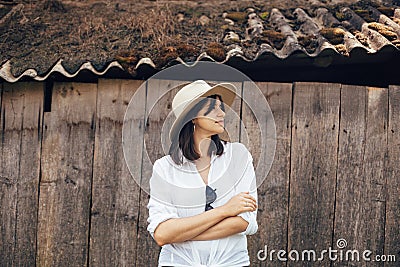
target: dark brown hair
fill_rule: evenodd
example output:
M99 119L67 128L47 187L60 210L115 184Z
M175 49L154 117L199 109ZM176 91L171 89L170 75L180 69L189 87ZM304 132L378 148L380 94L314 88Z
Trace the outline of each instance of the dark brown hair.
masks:
M221 109L225 112L224 104L221 96L217 94L213 94L215 95L208 96L199 101L185 116L183 120L184 125L181 127L179 126L181 129L178 136L174 136L169 150L169 154L175 163L179 165L183 164L182 157L183 155L189 160L195 160L200 158L200 155L195 151L194 140L194 124L192 121L197 115L200 110L211 100L210 104L207 110L204 115L206 115L213 110L216 104L216 97L221 101ZM224 147L222 141L226 144L228 141L220 139L219 134L211 135L211 139L216 146L210 145L208 153L209 157L214 150L217 155L221 155L224 151ZM182 150L182 153L179 151Z

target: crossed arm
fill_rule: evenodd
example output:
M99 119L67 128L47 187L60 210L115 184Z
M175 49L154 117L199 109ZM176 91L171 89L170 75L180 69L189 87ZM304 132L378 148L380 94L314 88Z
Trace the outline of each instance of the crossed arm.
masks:
M190 240L211 240L225 237L245 231L248 225L247 221L237 215L243 212L255 211L257 207L256 200L247 192L243 192L233 197L224 205L191 217L179 218L171 218L159 224L154 232L154 238L158 245L162 246L166 244L182 242ZM247 202L251 205L246 205Z
M202 240L211 240L218 239L239 233L245 231L249 223L245 220L242 218L238 216L233 216L235 217L228 217L211 227L197 236L191 239L191 240L195 240L199 241Z

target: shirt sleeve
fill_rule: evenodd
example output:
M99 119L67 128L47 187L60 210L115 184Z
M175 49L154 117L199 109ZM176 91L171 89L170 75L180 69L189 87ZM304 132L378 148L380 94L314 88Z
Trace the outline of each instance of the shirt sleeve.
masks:
M236 187L237 193L249 191L250 195L254 197L258 206L258 201L256 181L256 177L253 165L253 159L249 151L247 151L248 155L248 159L245 171L243 176ZM246 235L252 235L256 233L258 229L257 216L257 209L252 212L245 212L238 215L248 222L248 225L245 231L241 232L241 234Z
M154 183L154 180L161 179L160 174L161 173L160 166L157 161L154 163L152 176L150 179L150 196L149 201L147 207L149 212L149 216L147 220L148 224L147 230L154 240L154 232L158 225L163 222L169 219L174 218L179 218L177 210L173 205L165 203L164 201L160 201L154 196L157 195L161 188L154 188L160 183Z

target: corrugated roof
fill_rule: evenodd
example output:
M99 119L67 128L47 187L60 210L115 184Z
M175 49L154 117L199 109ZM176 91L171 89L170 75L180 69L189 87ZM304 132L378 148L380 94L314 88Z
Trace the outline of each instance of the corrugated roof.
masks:
M179 42L167 42L153 54L131 40L136 40L129 27L137 29L135 23L143 23L147 20L137 20L118 25L120 31L113 42L109 36L95 39L96 47L106 42L112 46L99 53L84 52L85 44L71 36L71 32L90 35L92 26L105 33L108 29L101 29L106 23L94 25L93 19L99 7L103 10L111 10L115 16L122 10L129 11L134 7L130 5L124 6L122 1L114 5L101 3L94 7L96 1L91 1L91 12L79 19L93 24L83 29L82 25L67 24L57 29L55 23L64 23L60 18L68 18L68 13L79 12L75 7L51 5L46 1L48 11L54 15L41 17L35 8L43 10L43 5L37 4L33 6L28 18L25 12L27 4L4 6L0 23L3 50L16 48L26 35L31 32L44 35L33 40L37 43L24 43L20 50L2 54L0 72L0 77L9 82L15 82L25 77L40 81L47 79L51 74L58 73L69 78L74 77L84 70L99 76L105 75L110 69L115 68L135 76L138 69L144 66L160 70L173 62L188 64L201 60L211 60L227 64L233 60L250 63L264 60L271 56L284 60L294 56L299 57L321 57L327 55L332 55L351 58L354 53L376 54L385 49L386 53L398 53L400 49L400 8L393 4L386 5L363 1L352 4L330 6L320 3L309 6L286 8L263 5L253 5L235 10L228 6L219 6L219 8L199 9L198 3L195 9L192 3L185 7L172 2L167 2L171 18L179 23L191 22L174 33L180 38L184 32L188 35ZM49 41L42 40L47 37L41 30L37 31L37 26L46 29L53 27L60 37ZM191 38L197 41L201 39L190 36L190 25L194 26L192 34L201 32L205 37L202 45L191 42ZM71 59L63 51L70 52L72 46L74 55ZM88 32L83 33L78 30L70 30L75 26ZM161 21L159 26L169 29ZM131 44L124 47L122 40ZM52 54L46 57L46 48ZM64 34L66 42L60 44ZM180 7L173 10L174 4ZM35 56L43 59L36 61ZM142 46L148 45L142 40ZM13 26L7 30L7 25ZM53 51L56 46L58 52Z

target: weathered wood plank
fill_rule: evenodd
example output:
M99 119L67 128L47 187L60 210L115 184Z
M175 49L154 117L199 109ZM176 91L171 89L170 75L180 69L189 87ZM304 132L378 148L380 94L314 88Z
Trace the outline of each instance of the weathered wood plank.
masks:
M133 95L143 82L138 80L134 81L100 79L98 85L96 128L93 173L90 245L89 259L90 265L117 266L135 266L136 250L138 203L139 186L131 175L124 157L122 144L122 134L125 112ZM125 148L140 156L135 158L141 158L142 152L145 96L145 91L139 91L141 99L130 110L133 121L130 121L132 129L131 140L126 142ZM132 168L137 168L140 174L141 162L134 162Z
M40 136L42 113L43 87L42 83L24 83L13 84L3 83L3 97L0 96L1 108L1 158L0 179L1 189L0 193L1 221L0 257L2 266L31 266L35 264L37 217L37 200L39 176L40 142Z
M37 266L87 266L88 261L90 212L93 161L97 89L97 84L79 83L55 83L52 96L52 111L44 114L44 126L41 163L42 167L42 177L40 185L38 230Z
M147 92L145 116L145 120L146 124L144 136L144 147L142 163L142 170L141 187L139 199L140 203L139 211L137 244L136 253L136 266L156 266L158 263L158 259L160 248L152 238L147 229L147 223L148 213L147 206L149 198L149 180L152 174L152 167L155 160L167 154L168 150L164 150L161 140L161 130L164 126L167 132L169 131L172 121L168 115L171 111L171 103L174 96L180 87L176 88L175 87L186 82L182 81L172 81L151 79L147 83ZM168 139L168 132L164 134Z
M387 171L386 184L387 195L386 200L386 214L385 237L385 246L384 250L386 255L395 255L397 261L393 262L386 262L384 266L398 266L400 261L400 183L400 168L399 164L400 160L400 86L389 86L389 107L388 140L388 161L386 167Z
M16 227L18 188L17 183L18 183L20 162L19 163L20 149L20 142L22 134L21 130L23 122L23 109L24 93L22 88L10 84L4 88L2 103L2 115L1 119L2 133L0 168L1 193L0 197L1 209L1 230L0 253L3 265L9 266L13 265L14 246L16 241L15 231Z
M290 191L288 233L288 251L293 250L326 249L330 247L333 232L334 198L335 193L339 116L340 92L340 84L304 83L296 83L294 91L292 137L291 158ZM314 261L291 261L290 266L314 266ZM324 267L330 261L326 258L321 263Z
M366 232L365 236L361 235L357 235L355 246L357 248L372 250L373 255L383 254L384 250L385 224L385 179L385 167L387 152L387 137L388 115L388 88L374 88L368 87L367 121L363 170L364 176L364 191L365 193L361 202L363 203L363 213L359 223ZM382 266L381 262L369 262L365 264L371 266Z
M33 266L35 262L37 230L37 215L38 209L37 200L39 187L41 143L42 135L43 105L43 83L30 83L19 84L24 87L24 108L22 116L23 122L20 157L20 165L18 183L18 191L16 236L16 240L14 256L14 266Z
M386 154L387 108L387 89L375 88L367 88L358 86L343 86L341 98L341 119L340 126L336 201L335 220L335 232L332 246L338 249L337 243L339 239L345 239L347 244L343 251L354 249L362 252L367 249L373 251L373 255L382 254L384 245L385 187L384 166ZM343 266L343 261L352 264L357 264L352 258L334 262L333 266ZM382 266L377 262L365 262L362 258L358 266Z
M334 237L332 241L332 245L333 249L338 249L337 244L337 239L345 239L348 245L346 249L361 249L356 243L358 235L366 236L361 234L367 230L361 228L360 221L363 220L362 203L364 195L363 191L365 185L363 169L364 156L366 137L367 95L367 91L366 87L360 86L353 86L343 85L341 92L341 115L339 135L338 165L337 170L337 182L335 212L335 222ZM335 261L332 266L343 266L343 261Z
M292 93L292 84L272 83L257 83L257 85L268 102L274 117L276 128L276 143L275 158L268 175L262 183L258 185L258 212L257 219L259 227L256 234L248 237L248 247L251 263L257 266L286 266L285 262L270 261L268 255L266 255L265 246L269 249L286 249L287 245L287 224L290 160L291 113ZM257 121L250 109L248 105L244 103L242 109L242 119L247 128L242 130L241 136L245 135L244 130L246 130L250 140L248 147L253 156L254 162L254 168L257 168L257 164L268 165L268 162L260 162L259 159L261 152L261 135L259 126L271 124L271 118L265 117L263 121ZM243 98L249 101L252 110L259 114L266 110L266 107L257 105L259 99L253 94L256 89L252 84L244 83ZM266 136L263 136L264 142L268 141ZM265 251L256 256L260 250ZM258 180L264 180L263 176ZM266 157L264 161L269 160Z

